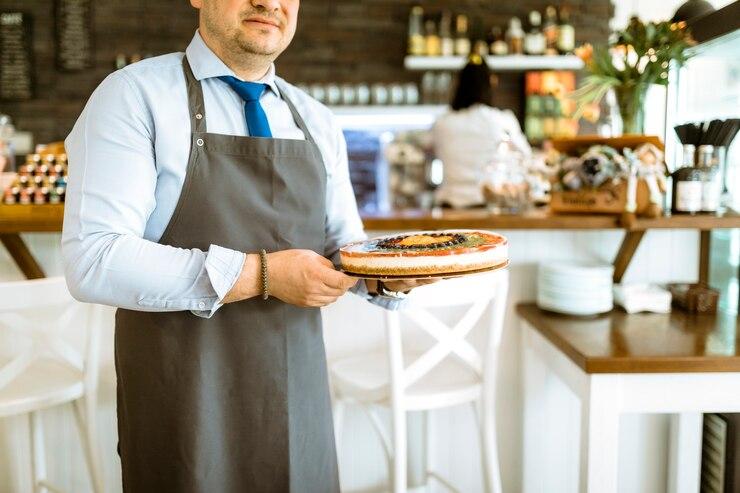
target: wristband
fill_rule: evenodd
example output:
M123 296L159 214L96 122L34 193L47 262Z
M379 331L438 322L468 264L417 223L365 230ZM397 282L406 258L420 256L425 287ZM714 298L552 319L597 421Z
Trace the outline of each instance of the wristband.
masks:
M407 294L407 293L389 290L381 280L377 280L377 294L379 295L388 297L396 299L405 299Z
M267 300L269 296L268 293L268 284L267 261L267 256L266 252L264 249L260 250L261 272L261 277L262 299Z

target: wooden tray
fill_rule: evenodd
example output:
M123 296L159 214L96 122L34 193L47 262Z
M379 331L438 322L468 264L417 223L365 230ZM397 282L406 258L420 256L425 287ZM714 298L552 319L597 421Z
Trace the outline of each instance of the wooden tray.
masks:
M454 278L497 270L505 268L509 265L509 259L503 263L482 269L473 270L458 272L439 273L424 275L377 275L353 273L352 272L342 271L345 274L352 277L375 280L404 280L427 279L441 279Z

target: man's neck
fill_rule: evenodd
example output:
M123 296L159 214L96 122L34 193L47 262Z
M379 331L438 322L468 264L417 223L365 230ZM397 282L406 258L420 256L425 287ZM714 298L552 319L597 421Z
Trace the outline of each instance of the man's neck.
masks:
M238 78L247 81L256 81L261 79L267 74L270 69L272 61L263 57L257 55L241 54L238 56L232 56L231 53L220 44L211 38L208 33L201 29L200 32L201 37L208 48L232 70Z

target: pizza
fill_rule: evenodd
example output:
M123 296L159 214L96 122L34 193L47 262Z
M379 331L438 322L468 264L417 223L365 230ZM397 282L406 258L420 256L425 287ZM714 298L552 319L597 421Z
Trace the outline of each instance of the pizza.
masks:
M339 249L342 268L346 273L379 276L429 275L451 273L461 273L496 267L505 264L508 260L507 250L508 242L504 236L489 231L467 230L447 230L443 231L419 231L387 236L351 243Z

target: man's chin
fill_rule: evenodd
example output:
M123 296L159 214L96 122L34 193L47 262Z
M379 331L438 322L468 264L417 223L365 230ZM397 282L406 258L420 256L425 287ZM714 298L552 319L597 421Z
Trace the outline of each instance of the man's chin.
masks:
M256 55L267 56L275 55L278 51L279 47L279 43L271 41L264 40L244 39L243 37L239 40L239 44L243 51Z

